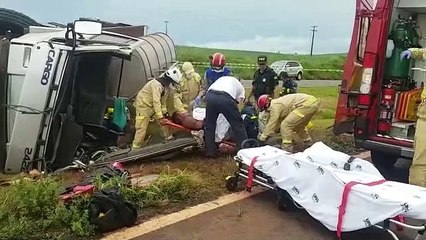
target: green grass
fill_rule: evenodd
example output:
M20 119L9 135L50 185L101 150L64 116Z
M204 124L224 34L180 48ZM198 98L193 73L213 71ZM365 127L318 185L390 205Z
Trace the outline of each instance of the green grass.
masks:
M337 104L338 96L338 90L337 86L335 87L327 87L305 88L299 88L299 92L308 94L312 95L316 97L320 100L321 105L319 110L313 119L317 120L318 119L322 120L327 119L334 120L335 116L335 112Z
M89 212L90 196L83 196L75 199L69 204L64 204L59 200L60 194L63 189L63 182L58 179L48 176L35 181L26 181L22 180L12 185L5 187L0 187L0 239L22 240L55 239L92 239L98 232L94 223L90 221ZM108 189L112 187L119 187L120 191L128 202L139 208L139 213L143 213L148 208L166 207L172 204L189 204L200 197L200 189L204 189L205 193L209 193L208 186L203 188L205 184L198 174L184 170L166 167L159 171L160 176L157 180L144 187L130 187L121 178L115 177L106 180L97 175L94 182L98 190Z
M191 62L209 62L208 56L213 54L216 52L222 52L226 57L228 63L256 64L257 58L260 55L264 55L268 56L268 62L271 63L278 60L299 60L305 69L342 69L345 60L346 54L331 54L308 56L310 55L299 55L270 53L233 50L226 50L191 47L181 46L177 46L177 57L180 62L190 61ZM341 79L341 72L317 72L305 71L303 79ZM234 74L243 78L244 79L252 79L255 69L231 67ZM196 71L201 74L205 71L206 67L200 66L196 66Z

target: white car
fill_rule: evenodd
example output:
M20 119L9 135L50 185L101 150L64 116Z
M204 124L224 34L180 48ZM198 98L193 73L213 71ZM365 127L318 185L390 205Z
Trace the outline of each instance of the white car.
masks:
M269 66L278 74L276 75L281 76L285 74L288 75L285 77L294 78L297 80L301 80L303 76L303 66L299 63L301 62L290 60L281 60L273 63Z

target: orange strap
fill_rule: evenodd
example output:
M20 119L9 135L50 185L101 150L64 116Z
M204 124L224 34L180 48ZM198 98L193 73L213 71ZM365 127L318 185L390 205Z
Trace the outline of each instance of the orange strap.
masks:
M257 156L253 158L249 167L248 172L248 176L246 186L246 191L251 192L251 190L253 182L254 172L253 174L254 168L254 166L257 161L258 157L259 156Z
M341 204L339 208L338 220L337 227L337 235L340 240L341 238L341 231L343 223L343 218L346 210L349 194L352 189L353 186L358 185L375 186L383 183L387 181L385 180L381 180L377 181L368 183L362 183L353 181L346 184L345 184L343 192Z

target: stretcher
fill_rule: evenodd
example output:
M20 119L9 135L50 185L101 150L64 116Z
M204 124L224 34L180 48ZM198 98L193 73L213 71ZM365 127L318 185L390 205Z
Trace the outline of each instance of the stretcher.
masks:
M330 230L335 231L340 240L342 232L350 232L371 227L376 227L390 234L393 239L400 240L395 232L407 229L417 231L417 240L425 233L425 225L418 226L410 225L405 222L407 218L422 221L426 218L426 188L385 180L378 170L370 162L333 150L321 142L316 143L305 151L293 154L271 146L260 146L251 139L251 143L244 142L243 147L234 158L238 165L238 169L234 176L229 176L226 180L226 187L231 191L236 190L240 179L245 179L246 191L250 192L253 184L276 190L278 194L278 206L280 210L297 209L303 209Z

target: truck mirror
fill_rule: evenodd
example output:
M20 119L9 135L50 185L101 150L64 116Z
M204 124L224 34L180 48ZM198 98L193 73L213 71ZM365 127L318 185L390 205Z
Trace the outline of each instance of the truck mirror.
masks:
M74 30L76 33L83 34L94 35L98 35L102 33L102 25L100 22L92 21L84 21L78 20L74 22Z

